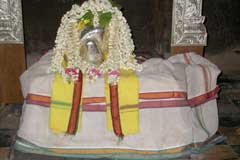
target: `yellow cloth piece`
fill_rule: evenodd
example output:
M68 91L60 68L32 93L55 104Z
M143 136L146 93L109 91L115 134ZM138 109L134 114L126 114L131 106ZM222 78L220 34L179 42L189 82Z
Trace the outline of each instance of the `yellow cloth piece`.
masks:
M120 79L118 83L118 90L120 114L121 125L124 136L131 134L135 134L139 132L139 110L138 106L139 102L139 83L138 78L133 71L121 70L120 75ZM110 94L109 85L107 81L107 76L105 76L105 90L107 109L107 114L106 112L107 118L107 128L111 131L113 131L112 122L111 112L110 107Z
M51 99L50 112L49 125L53 132L53 133L57 134L62 133L66 133L70 116L72 104L73 94L74 86L74 82L68 83L70 82L64 82L61 76L62 75L56 75L54 81L53 80L52 93ZM79 115L78 127L78 131L80 129L82 113L82 107L81 107ZM81 102L82 104L82 99Z

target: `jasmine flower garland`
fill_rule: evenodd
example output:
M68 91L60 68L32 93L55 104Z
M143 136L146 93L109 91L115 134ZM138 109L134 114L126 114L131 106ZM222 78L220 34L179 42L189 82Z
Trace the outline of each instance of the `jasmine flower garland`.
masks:
M58 30L57 35L55 42L55 46L53 50L54 54L49 72L61 74L64 80L68 80L73 81L77 79L75 73L80 70L87 75L87 80L93 81L99 77L104 74L109 74L109 83L117 83L119 79L118 74L121 69L130 69L136 71L142 71L142 66L138 64L133 54L134 48L134 44L132 38L131 31L128 24L126 20L123 16L121 11L117 7L113 7L109 0L89 0L85 2L80 6L74 4L71 10L69 11L62 17L61 24ZM90 22L94 27L98 27L103 24L105 32L108 36L106 43L107 57L102 64L97 67L90 63L82 59L80 52L80 40L79 36L81 31L81 27L84 27L84 25L88 25ZM107 26L105 21L99 21L100 13L112 19L110 21ZM94 19L80 21L84 16L92 18Z

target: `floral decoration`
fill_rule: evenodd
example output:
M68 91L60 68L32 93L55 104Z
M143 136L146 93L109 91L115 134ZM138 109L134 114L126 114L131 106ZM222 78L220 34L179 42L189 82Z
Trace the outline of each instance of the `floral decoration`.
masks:
M122 13L117 6L113 5L112 1L108 0L89 0L84 2L81 6L73 5L71 10L69 11L62 17L61 24L58 30L57 35L55 42L55 46L53 50L54 54L49 72L61 74L64 80L75 81L80 70L85 74L86 74L87 80L93 81L98 78L107 73L109 83L117 83L119 79L120 70L122 69L138 71L142 71L142 66L137 63L133 54L134 48L134 44L132 38L131 31L127 22ZM82 58L80 52L80 35L84 28L89 26L98 27L104 28L104 35L108 37L104 40L106 51L108 53L104 53L105 57L104 61L98 66L92 64Z

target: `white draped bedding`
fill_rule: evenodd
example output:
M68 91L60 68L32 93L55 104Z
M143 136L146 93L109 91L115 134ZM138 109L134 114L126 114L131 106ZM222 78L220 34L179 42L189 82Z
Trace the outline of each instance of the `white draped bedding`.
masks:
M216 98L218 90L216 83L220 71L216 66L204 58L193 53L181 54L172 57L166 60L158 58L150 59L143 63L143 71L138 73L140 88L140 93L172 93L172 96L166 98L152 99L141 99L139 104L140 112L139 118L140 130L139 134L126 136L122 141L118 141L118 138L111 132L107 131L104 104L102 108L98 108L96 103L85 107L83 112L81 128L80 132L73 136L65 135L54 135L49 128L49 106L48 102L32 101L28 99L29 95L41 96L51 98L51 88L54 76L53 74L48 74L46 70L50 67L52 52L50 51L45 55L35 64L28 69L21 77L22 90L25 99L18 136L19 137L40 147L49 148L74 149L121 149L147 151L156 151L163 150L185 146L189 144L204 141L216 133L218 126L218 114L216 102ZM103 78L99 78L94 84L84 83L83 97L104 97L104 85ZM173 96L177 93L181 93L186 96Z

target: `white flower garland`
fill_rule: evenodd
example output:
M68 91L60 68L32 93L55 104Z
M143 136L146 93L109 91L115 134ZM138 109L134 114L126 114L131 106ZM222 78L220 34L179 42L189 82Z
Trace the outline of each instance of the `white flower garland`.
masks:
M132 38L131 31L128 24L126 20L123 16L121 11L117 7L113 7L108 0L89 0L85 2L80 6L74 4L71 10L69 11L62 17L61 24L58 30L57 35L55 42L55 46L53 50L54 54L51 66L49 70L51 72L58 73L62 75L63 79L67 80L76 80L76 75L71 72L65 71L70 69L72 72L72 69L80 70L87 75L87 80L93 80L107 73L109 76L109 83L117 83L118 79L117 74L111 74L114 73L119 72L120 69L130 69L136 71L142 71L142 66L137 63L133 54L134 48L134 44ZM108 58L101 64L97 67L83 60L80 56L80 40L79 36L80 34L77 28L78 20L90 10L94 14L93 24L94 28L99 26L98 11L108 12L112 12L112 17L110 23L106 29L109 33L107 49L108 49ZM67 56L68 62L67 66L63 67L64 56Z

